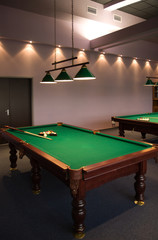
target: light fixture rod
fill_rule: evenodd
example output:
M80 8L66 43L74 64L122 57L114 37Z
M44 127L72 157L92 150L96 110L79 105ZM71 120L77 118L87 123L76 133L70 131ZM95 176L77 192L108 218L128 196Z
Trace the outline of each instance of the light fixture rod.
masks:
M78 66L86 64L89 64L89 62L84 62L82 63L76 64L63 67L58 68L45 71L46 73L49 72L63 69L64 68L69 68Z
M54 37L55 51L55 69L56 67L56 0L54 0Z
M51 64L54 65L64 62L69 61L75 59L77 59L77 57L73 57L71 58L59 61L56 62L56 61Z
M71 4L72 16L72 66L74 63L73 59L74 55L74 16L73 12L74 8L73 0L72 0Z

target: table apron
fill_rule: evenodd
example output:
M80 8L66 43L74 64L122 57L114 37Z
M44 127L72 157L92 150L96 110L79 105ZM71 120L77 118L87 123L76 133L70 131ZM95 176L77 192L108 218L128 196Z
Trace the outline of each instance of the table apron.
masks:
M141 122L128 122L130 123L124 122L119 122L119 129L126 130L131 130L139 132L147 133L155 135L158 135L158 126L157 124L153 124L148 122L147 123Z
M137 163L130 165L122 167L118 169L116 168L112 169L107 172L103 172L97 175L95 175L88 177L88 176L84 179L86 188L86 191L88 191L92 189L102 185L107 182L109 182L118 178L130 175L135 173L141 172L141 174L145 174L146 173L147 165L147 161L142 161L144 162Z

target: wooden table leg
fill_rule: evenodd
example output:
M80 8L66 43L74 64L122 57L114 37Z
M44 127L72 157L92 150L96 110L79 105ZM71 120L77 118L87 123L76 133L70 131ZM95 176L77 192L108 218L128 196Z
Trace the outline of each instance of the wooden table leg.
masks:
M143 141L145 138L146 140L146 133L142 132L141 133Z
M136 173L135 179L136 181L134 185L136 193L135 200L135 204L139 205L140 206L144 205L144 194L146 185L145 184L145 175L144 175L146 171L146 161L143 162L139 164L140 166L139 172Z
M81 185L82 185L81 181L77 180L71 180L70 186L71 194L73 198L72 203L72 216L74 223L74 234L75 238L80 239L82 239L85 235L84 231L85 229L84 222L86 214L85 206L85 202L84 197L85 199L84 186L82 189Z
M125 137L125 133L123 125L120 123L119 124L119 136Z
M10 166L10 170L13 171L17 169L17 151L13 144L9 143L10 153L10 161L11 165Z
M41 181L40 167L38 163L38 162L33 159L30 159L30 161L32 168L32 189L33 193L37 195L38 194L40 193L40 179Z

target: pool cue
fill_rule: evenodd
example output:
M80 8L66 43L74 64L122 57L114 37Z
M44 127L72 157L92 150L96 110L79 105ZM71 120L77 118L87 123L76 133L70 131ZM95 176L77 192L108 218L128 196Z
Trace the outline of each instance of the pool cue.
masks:
M53 139L43 136L38 135L30 132L25 131L12 127L8 126L4 126L4 127L14 130L24 133L32 135L38 137L50 140L54 140Z

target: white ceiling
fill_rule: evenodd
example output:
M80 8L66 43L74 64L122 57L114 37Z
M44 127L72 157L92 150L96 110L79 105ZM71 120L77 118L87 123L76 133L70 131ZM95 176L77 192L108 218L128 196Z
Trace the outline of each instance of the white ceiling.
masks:
M19 9L36 13L42 15L48 16L52 16L53 14L53 4L52 0L26 0L28 1L20 0L0 0L0 5L8 6L11 7ZM121 9L119 10L138 16L145 16L143 17L147 19L146 24L147 25L150 20L150 23L153 16L155 17L155 21L158 23L158 0L142 0L142 1ZM143 25L142 25L144 29L141 29L143 33L143 34L139 34L137 41L138 40L143 40L151 42L158 44L158 25L158 24L153 26L152 26L151 22L150 24L151 31L147 30L146 34L144 34L144 31L146 30L146 26ZM110 0L91 0L94 2L102 4L105 4L112 1ZM66 7L66 3L64 0L64 4L60 4L63 2L61 1L56 1L58 8L62 8ZM126 37L124 33L127 30L121 29L120 32L121 35ZM115 41L113 37L115 33L112 33L107 35L108 38L109 36ZM105 41L101 43L105 48L106 42L106 38ZM133 41L131 36L131 39L129 39L129 43ZM133 36L135 35L134 28L133 30ZM97 45L96 42L92 45ZM122 45L121 41L119 44ZM114 41L114 46L116 45ZM118 32L119 35L119 31L116 32ZM93 42L94 43L94 39Z
M28 1L20 0L0 0L0 5L2 5L20 9L27 11L34 12L43 15L47 16L51 16L52 14L52 8L49 7L52 5L53 5L51 0L26 0ZM127 13L146 19L148 19L155 16L158 16L158 0L141 0L141 1L119 9L120 10ZM103 5L107 3L115 1L116 0L92 0L92 1ZM62 1L58 1L56 0L56 4L61 5L62 5ZM121 1L123 0L119 0Z

